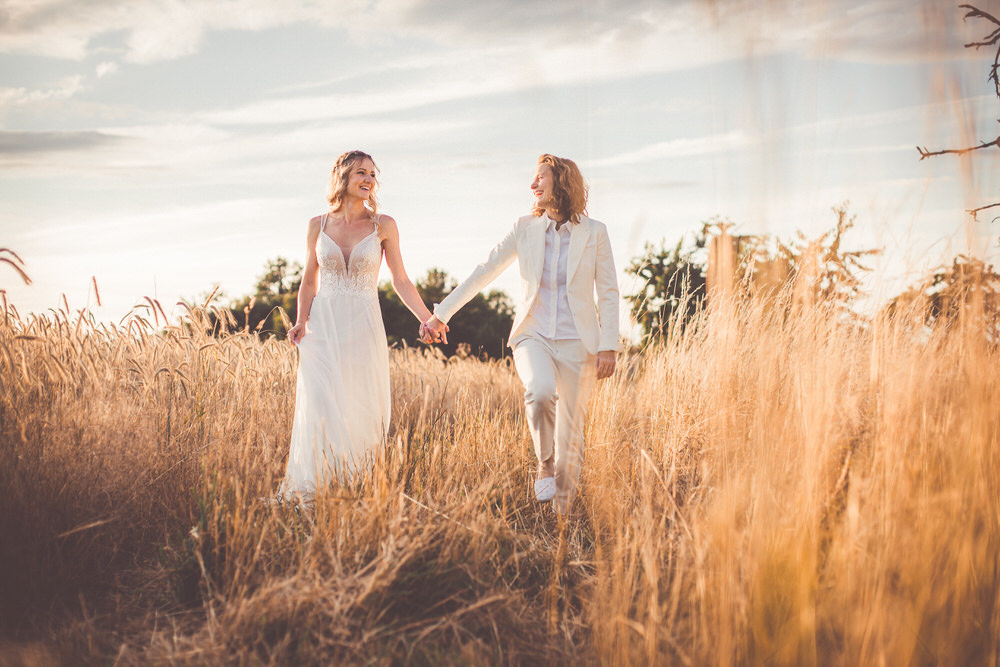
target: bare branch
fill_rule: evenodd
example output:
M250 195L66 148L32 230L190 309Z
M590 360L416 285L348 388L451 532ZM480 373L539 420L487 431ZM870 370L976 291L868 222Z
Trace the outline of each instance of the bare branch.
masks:
M931 151L924 147L916 146L917 149L920 154L920 160L930 157L947 154L955 154L960 155L981 149L995 146L1000 148L1000 135L997 138L989 142L984 142L977 146L960 149L945 149L937 151Z
M971 5L966 4L962 4L958 6L960 8L969 10L963 20L970 18L984 18L992 22L998 26L1000 26L1000 20L990 14Z
M971 214L975 220L978 212L991 208L1000 207L1000 202L995 203L972 209L967 210L967 213Z
M984 38L983 41L975 41L964 44L965 48L974 47L978 48L986 46L991 46L997 43L998 38L1000 38L1000 28L998 28Z
M997 45L997 49L993 63L990 69L988 80L993 81L996 94L1000 99L1000 76L997 75L1000 70L1000 20L990 14L971 5L962 4L958 7L969 10L963 19L964 20L971 18L982 18L989 21L999 27L990 33L981 41L974 41L963 45L967 48L974 47L977 49L981 47Z

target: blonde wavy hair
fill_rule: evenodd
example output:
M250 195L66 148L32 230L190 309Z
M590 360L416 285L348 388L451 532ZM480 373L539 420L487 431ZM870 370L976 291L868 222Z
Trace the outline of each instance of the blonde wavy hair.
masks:
M553 195L557 203L557 210L564 219L574 222L579 222L581 216L587 214L588 189L581 173L575 162L567 158L562 158L547 154L543 154L538 159L537 164L548 164L552 170L554 182L554 191ZM535 206L532 210L533 215L539 216L546 212L542 208Z
M346 193L351 174L358 165L366 159L371 160L377 177L379 170L372 156L360 150L353 150L344 153L338 157L332 169L327 191L327 197L331 210L339 210ZM378 189L378 182L376 177L367 201L367 205L373 216L377 213L378 205L376 194Z

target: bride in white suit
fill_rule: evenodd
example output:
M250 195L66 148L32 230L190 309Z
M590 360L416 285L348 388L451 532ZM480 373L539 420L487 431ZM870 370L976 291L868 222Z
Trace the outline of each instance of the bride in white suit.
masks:
M535 199L532 214L519 219L483 262L434 309L434 315L420 328L435 340L445 335L449 318L517 259L521 281L521 291L509 340L516 368L525 388L526 415L539 464L533 489L539 502L553 501L553 508L562 515L569 511L583 463L584 430L588 400L596 379L608 378L614 371L619 343L619 292L615 268L606 225L586 216L587 188L575 162L547 154L539 158L531 188Z

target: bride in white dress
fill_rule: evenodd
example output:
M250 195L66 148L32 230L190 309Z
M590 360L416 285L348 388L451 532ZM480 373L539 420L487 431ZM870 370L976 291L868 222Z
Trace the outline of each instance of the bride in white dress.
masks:
M431 316L405 270L399 248L399 236L395 219L377 212L377 168L371 156L358 150L340 155L332 170L328 196L329 212L311 219L308 224L306 265L298 294L296 323L288 332L288 339L300 349L294 418L286 474L278 496L288 499L299 497L308 499L334 478L344 479L363 469L384 439L390 416L390 397L388 347L377 295L377 279L383 254L392 275L392 284L399 297L422 323Z

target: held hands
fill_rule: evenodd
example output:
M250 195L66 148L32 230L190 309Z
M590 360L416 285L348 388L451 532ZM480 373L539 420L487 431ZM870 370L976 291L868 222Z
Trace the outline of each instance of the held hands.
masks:
M450 329L447 324L440 321L435 315L420 325L419 332L419 337L421 341L428 344L435 343L447 343L447 333Z
M608 378L614 373L616 366L616 352L612 350L607 350L603 351L599 351L597 355L597 379L602 380Z

